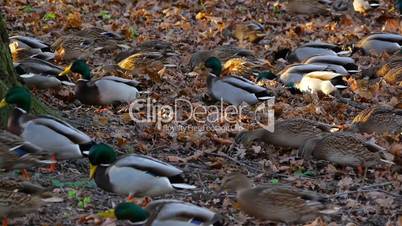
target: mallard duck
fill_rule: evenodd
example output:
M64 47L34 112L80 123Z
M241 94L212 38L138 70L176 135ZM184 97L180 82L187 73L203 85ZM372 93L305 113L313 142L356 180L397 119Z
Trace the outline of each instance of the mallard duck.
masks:
M342 74L347 75L350 73L355 73L359 72L358 65L356 64L354 59L350 57L344 57L329 55L322 55L320 56L314 56L307 59L302 63L307 64L320 64L327 65L335 72ZM336 66L340 66L343 67L336 70L334 70Z
M330 95L341 89L345 89L348 87L347 82L343 79L343 75L334 72L326 71L315 71L307 74L303 76L303 77L299 83L295 85L301 92L308 92L312 94L317 94L315 93L321 92L326 95Z
M254 187L252 187L250 182L245 175L237 173L231 173L222 180L221 189L231 192L236 192L237 203L239 204L241 210L249 215L262 220L268 220L278 222L282 222L290 224L304 223L321 215L327 207L325 203L326 199L324 196L311 191L300 190L285 186L279 185L261 185Z
M8 218L21 217L29 213L37 211L43 203L40 197L18 192L8 191L4 191L0 190L0 216L3 220L2 226L8 226Z
M304 75L310 73L310 72L319 71L331 70L331 68L327 66L329 65L315 64L293 64L288 66L278 73L280 81L284 84L286 85L291 84L295 84L300 82Z
M58 87L62 85L71 86L75 85L67 80L69 79L66 76L62 77L58 77L58 74L62 72L62 68L58 66L43 60L34 58L28 58L20 61L16 63L14 63L14 67L20 78L28 87L32 87L41 89L45 89Z
M112 76L106 76L96 80L92 81L91 80L89 67L83 59L75 61L65 68L63 72L60 73L60 77L71 72L79 73L82 77L76 83L76 88L75 93L76 97L81 103L89 105L106 105L120 103L130 103L136 99L138 94L138 91L136 87L139 83L134 80L130 80Z
M313 158L320 160L326 160L338 165L357 167L375 167L381 163L381 159L379 151L384 151L379 146L363 141L354 134L346 132L337 132L331 133L320 134L313 138L308 139L300 149L299 155L308 160Z
M207 209L192 204L177 200L157 200L150 203L144 209L137 205L132 203L120 203L114 208L97 214L103 218L115 218L119 220L128 220L136 224L144 222L144 225L155 226L155 225L174 226L187 225L191 226L198 225L215 226L220 225L221 216Z
M210 96L216 100L222 100L233 105L238 106L244 102L250 105L253 105L261 101L274 98L273 93L269 91L265 88L259 86L249 80L241 77L235 76L227 76L223 78L219 77L221 73L222 67L221 63L219 59L215 57L211 57L206 60L205 65L206 68L211 70L211 72L205 69L203 73L208 73L207 78L207 83L208 89Z
M392 84L396 84L402 81L402 51L398 52L393 56L384 64L383 64L377 72L377 75L383 78L387 83Z
M118 159L113 148L105 144L97 144L92 147L89 152L90 172L90 178L94 178L97 185L104 190L111 192L125 195L129 195L129 199L136 197L156 196L171 192L177 189L194 189L194 186L183 183L182 172L180 169L156 159L147 156L134 154L126 155Z
M49 195L49 193L50 189L42 187L42 186L25 181L18 180L9 178L2 178L2 180L0 180L0 190L3 191L21 192L26 194L35 195L41 195L45 196Z
M287 60L291 63L302 62L311 57L321 55L328 55L337 56L346 55L352 53L349 51L342 51L342 48L336 45L322 42L318 41L316 41L312 42L306 43L301 46L297 48L292 52L287 55Z
M354 50L363 50L364 53L367 54L382 55L380 54L387 52L385 53L391 54L401 50L402 38L402 36L398 34L386 33L373 33L359 41L357 45L355 46Z
M233 37L237 39L242 43L243 41L247 41L252 43L256 43L263 39L266 36L264 26L259 23L255 21L245 21L247 22L242 22L234 24L231 25L226 28L223 33L225 35Z
M17 86L9 89L5 97L0 103L0 109L10 104L16 105L14 109L9 115L7 129L7 130L22 137L26 141L31 143L37 146L46 152L52 154L53 159L61 160L82 158L85 153L95 142L87 135L81 131L73 127L69 124L61 120L48 115L36 116L28 114L31 107L31 95L29 91L22 87Z
M224 46L219 46L212 50L204 50L195 52L191 57L189 62L190 70L194 70L197 66L201 66L205 64L206 60L211 57L217 57L220 61L224 63L230 59L235 58L239 58L244 59L244 61L250 62L256 65L258 65L265 62L261 62L261 60L257 58L253 52L249 50L228 45L222 45Z
M38 166L53 163L50 159L50 155L37 146L29 142L24 141L21 137L4 130L0 130L0 168L8 170L15 169L24 169L29 168L33 166Z
M51 50L50 46L44 42L38 39L32 37L22 36L12 36L11 38L10 36L10 41L9 48L10 48L13 59L13 61L17 61L22 60L26 58L37 58L42 59L48 61L48 60L52 60L54 58L54 54Z
M288 2L286 6L288 13L293 14L314 15L326 15L330 13L328 2L329 1L315 0L288 0Z
M377 3L370 3L369 1L363 0L354 0L353 3L353 7L356 12L361 13L365 13L370 10L370 9L379 7L381 5Z
M277 146L287 147L292 148L298 148L303 145L306 140L320 133L325 132L329 132L335 127L330 125L320 122L303 119L288 119L284 120L275 122L274 126L274 130L275 131L271 132L263 128L259 128L255 130L249 131L243 131L238 134L235 139L236 143L243 143L247 144L254 141L260 141Z
M381 134L384 133L402 133L402 110L379 106L379 107L368 108L359 113L352 121L352 129L355 131L367 133L373 133L373 132Z

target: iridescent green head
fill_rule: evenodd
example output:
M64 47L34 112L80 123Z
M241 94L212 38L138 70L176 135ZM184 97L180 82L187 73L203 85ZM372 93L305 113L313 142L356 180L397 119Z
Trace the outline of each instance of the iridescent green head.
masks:
M121 203L117 205L114 209L111 209L97 214L101 217L104 218L115 218L119 220L128 220L134 223L144 222L148 219L150 215L148 211L135 204L127 202L123 203Z
M92 146L89 151L89 156L88 154L89 161L92 165L109 164L113 163L117 159L117 155L113 148L112 147L108 145L103 143L99 143Z
M26 89L24 87L16 86L17 87L10 88L4 98L0 103L0 108L2 108L8 105L9 104L13 104L22 109L28 112L30 110L31 106L31 100L32 98L30 92Z
M82 79L90 80L90 69L85 60L83 59L79 59L77 60L76 60L71 64L64 69L65 70L58 75L61 76L62 76L72 72L80 74Z
M257 76L257 81L264 80L273 80L277 78L277 77L273 72L269 71L262 71L264 72L260 72Z
M205 66L210 69L213 74L217 76L220 76L222 69L222 65L220 60L216 57L209 57L205 62Z

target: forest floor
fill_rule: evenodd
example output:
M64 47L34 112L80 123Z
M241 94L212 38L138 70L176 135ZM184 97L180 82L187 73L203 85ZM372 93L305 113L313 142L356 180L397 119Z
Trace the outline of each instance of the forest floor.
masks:
M209 49L225 44L231 44L252 50L259 56L272 64L272 71L277 72L284 67L284 63L273 61L273 53L284 48L294 48L305 42L316 40L343 45L351 45L370 33L384 31L402 33L399 15L391 10L392 4L391 0L382 1L379 8L362 15L350 10L342 12L334 12L329 16L292 16L287 14L284 3L275 1L185 1L133 1L123 0L103 1L99 0L31 1L25 0L1 1L1 10L5 13L10 35L25 35L34 36L52 43L58 36L67 34L77 29L94 26L123 34L129 47L147 40L159 39L170 42L180 55L169 60L177 66L159 71L160 79L156 79L143 73L132 74L134 78L141 81L148 94L141 94L145 99L148 95L160 104L173 105L175 98L183 97L196 105L205 105L203 98L206 93L205 78L193 77L189 72L188 62L192 54L198 50ZM306 169L303 159L296 158L297 150L289 150L259 143L249 147L238 147L231 153L227 152L237 132L206 130L170 131L156 128L156 123L134 123L127 113L118 113L118 107L102 113L95 113L96 108L84 106L73 100L73 89L66 87L60 90L46 91L34 91L44 102L59 110L64 118L99 141L112 145L121 153L142 153L161 159L183 169L185 173L198 188L191 192L178 191L162 197L183 200L205 207L222 214L228 225L272 225L247 216L234 207L234 196L215 192L221 180L228 172L243 171L257 184L270 183L288 184L303 189L312 190L332 196L331 201L342 209L338 214L315 221L310 225L402 225L401 191L402 177L400 168L387 166L369 170L365 182L354 168L335 166L329 163L314 162ZM92 225L79 220L84 216L110 208L126 198L99 190L94 182L89 180L88 160L60 162L58 172L54 174L44 174L32 169L32 181L47 186L57 187L55 191L65 200L60 203L52 203L45 206L37 213L11 220L11 225ZM292 95L287 91L276 98L275 113L276 120L301 117L336 125L348 125L360 110L327 97L322 97L317 105L313 104L309 95ZM348 80L351 87L343 94L371 107L378 104L399 105L398 85L389 85L378 79L365 79L366 74L362 73ZM227 34L226 30L238 22L257 20L265 27L266 35L259 43L241 42ZM103 65L115 63L114 58L120 51L92 55L87 59L97 77L101 75L99 68ZM365 72L383 62L390 56L372 57L355 53L353 57ZM365 135L390 150L401 142L400 137ZM191 120L184 125L199 128L203 125ZM128 222L117 222L116 225L128 225ZM253 124L246 127L250 129L257 126ZM276 82L268 85L279 87ZM70 62L58 63L64 66ZM8 173L12 177L17 173ZM221 127L227 122L221 122Z

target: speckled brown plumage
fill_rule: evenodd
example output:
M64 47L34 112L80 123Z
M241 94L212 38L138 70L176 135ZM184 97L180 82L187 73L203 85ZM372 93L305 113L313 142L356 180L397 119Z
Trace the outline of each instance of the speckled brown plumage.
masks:
M315 218L320 215L320 210L327 208L323 201L327 200L322 196L314 192L301 190L290 187L279 185L264 185L253 187L252 188L246 176L236 173L228 175L224 178L221 186L223 190L232 191L237 192L237 201L240 205L240 209L249 215L262 220L266 220L289 223L302 223Z
M368 133L386 133L384 132L393 133L398 133L402 132L402 110L378 106L378 107L369 108L364 110L357 115L353 120L352 125L352 130L356 131Z
M37 211L40 206L41 206L42 202L40 198L36 196L33 196L23 193L16 192L0 191L0 218L7 217L20 217L26 214Z
M274 131L270 132L264 128L260 128L252 131L244 131L239 133L236 138L236 143L249 143L255 140L264 142L268 144L293 148L298 148L303 144L305 140L323 132L329 132L333 126L324 123L303 119L289 119L287 120L275 122Z
M312 158L320 160L326 160L338 165L351 166L356 167L360 166L369 167L374 167L380 164L381 160L378 147L370 144L358 138L355 134L344 132L336 132L338 133L321 134L314 138L308 139L300 149L301 153L300 154L306 159L310 159Z

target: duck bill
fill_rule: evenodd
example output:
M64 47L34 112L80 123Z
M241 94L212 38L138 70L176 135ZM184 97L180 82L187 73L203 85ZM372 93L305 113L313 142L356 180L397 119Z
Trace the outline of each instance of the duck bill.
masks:
M97 166L90 164L90 179L94 178L94 177L96 170Z
M97 214L100 217L105 219L108 218L116 219L115 213L114 209L110 209L105 211L104 211Z
M59 76L63 76L68 74L72 72L71 71L72 64L68 65L70 66L65 67L64 71L60 73L59 72Z
M8 104L5 99L2 99L0 103L0 109L6 107Z

